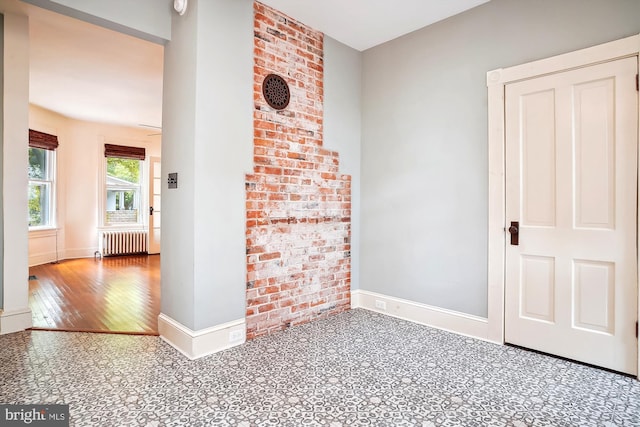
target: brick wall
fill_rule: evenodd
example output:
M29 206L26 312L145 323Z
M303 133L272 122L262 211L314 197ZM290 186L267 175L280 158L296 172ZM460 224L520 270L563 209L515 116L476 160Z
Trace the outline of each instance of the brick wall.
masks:
M247 243L247 337L252 338L343 311L350 308L350 273L351 177L340 173L338 154L323 147L323 35L260 3L254 2L254 171L246 179ZM278 74L288 82L292 99L285 110L276 111L269 107L262 94L262 80L270 73Z

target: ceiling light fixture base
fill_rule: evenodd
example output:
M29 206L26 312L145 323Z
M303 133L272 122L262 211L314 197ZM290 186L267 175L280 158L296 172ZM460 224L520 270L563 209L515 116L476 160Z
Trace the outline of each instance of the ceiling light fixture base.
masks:
M187 6L188 0L174 0L174 8L176 12L180 15L184 15L187 9Z

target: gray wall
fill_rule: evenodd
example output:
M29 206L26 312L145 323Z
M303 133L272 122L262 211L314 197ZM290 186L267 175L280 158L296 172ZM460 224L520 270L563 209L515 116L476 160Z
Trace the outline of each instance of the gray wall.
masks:
M173 10L172 6L173 2L166 0L110 0L106 1L100 0L21 0L29 3L75 18L157 43L163 43L171 38L171 18Z
M193 7L183 16L173 15L172 39L164 48L162 166L162 219L161 312L188 327L195 328L193 315L195 302L193 285L194 269L193 263L194 245L193 209L194 199L194 175L193 171L194 153L195 106L196 86L196 51L193 47L197 38L197 17ZM168 173L178 172L178 188L169 190L166 184Z
M164 183L169 172L179 172L179 188L170 190L163 183L162 266L162 312L193 330L198 330L244 318L246 281L245 206L245 174L252 171L253 125L253 4L251 0L190 0L188 12L183 16L173 15L172 41L166 45L163 102L163 127L162 166Z
M191 0L188 13L182 17L174 16L172 41L165 48L165 91L163 103L163 174L176 171L180 174L180 189L163 191L163 225L162 312L196 331L244 317L246 296L245 174L253 171L253 2L249 0ZM340 151L341 172L353 175L353 236L352 283L357 284L360 153L360 120L361 54L327 37L325 41L325 147Z
M4 256L4 215L3 198L0 194L0 311L3 307L4 287L4 262L3 264ZM4 15L0 14L0 93L4 95ZM3 183L3 151L4 119L4 103L0 101L0 188L4 188Z
M246 285L246 243L245 174L252 172L253 152L253 2L249 0L198 0L199 25L197 47L198 53L195 150L195 252L194 256L196 303L196 328L201 329L245 317Z
M324 36L324 139L323 144L326 148L339 152L340 166L340 173L351 175L352 179L351 245L351 289L358 289L360 278L359 272L360 260L360 165L361 142L361 87L362 57L361 53L329 37Z
M493 0L474 9L364 52L363 57L362 225L361 288L367 290L483 317L487 315L487 105L486 72L583 48L640 33L640 0Z

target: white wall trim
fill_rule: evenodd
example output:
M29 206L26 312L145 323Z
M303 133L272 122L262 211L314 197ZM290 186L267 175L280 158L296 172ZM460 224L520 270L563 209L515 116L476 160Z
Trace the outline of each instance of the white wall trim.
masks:
M0 335L23 331L32 327L32 313L29 307L18 310L14 310L9 312L4 312L0 310Z
M488 334L488 320L484 318L403 299L363 290L354 290L351 294L351 308L362 308L386 315L421 324L454 333L487 341L491 341Z
M48 252L33 254L29 254L29 267L40 265L57 261L61 261L73 259L90 258L94 258L97 248L89 248L85 249L79 249L65 250L60 253L58 259L55 252Z
M506 68L500 70L500 81L504 84L555 73L559 71L565 71L623 58L638 55L638 40L640 36L636 35L614 41L567 53L527 63Z
M166 315L162 313L158 316L158 326L160 338L161 338L191 360L197 359L235 346L243 344L246 340L246 326L244 318L196 331L192 330Z
M29 252L28 265L30 267L55 261L59 258L56 252L60 238L59 235L59 229L53 228L46 228L42 229L30 229L28 235Z
M526 79L610 61L627 57L640 56L640 34L615 41L533 62L503 69L492 70L487 73L488 99L488 149L489 157L488 244L488 321L489 341L504 343L504 327L505 315L504 311L506 227L505 206L505 151L504 92L507 84ZM638 371L640 380L640 341L638 347ZM638 317L640 320L640 292L638 292ZM640 282L640 274L636 282L636 287ZM640 213L640 202L636 211ZM640 266L640 253L638 261ZM637 243L640 245L640 237Z
M34 254L29 254L28 262L28 266L31 267L44 264L49 263L56 261L56 255L55 251L51 252L47 252Z
M96 251L100 251L98 247L89 247L91 248L68 249L64 250L60 260L72 259L85 258L93 258Z
M97 248L83 248L79 249L70 249L61 251L57 259L55 251L32 254L29 255L29 267L40 265L57 261L61 261L73 259L90 258L95 258L95 252L100 250Z
M38 229L38 228L33 229L29 229L29 234L28 234L30 239L34 239L50 237L55 237L58 231L58 229L54 228L45 228Z

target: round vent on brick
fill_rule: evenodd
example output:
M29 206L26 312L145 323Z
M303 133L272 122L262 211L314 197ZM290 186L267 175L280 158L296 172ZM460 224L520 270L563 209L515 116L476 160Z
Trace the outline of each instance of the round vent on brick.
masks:
M268 74L263 81L262 89L263 95L269 106L277 110L282 110L288 106L290 99L290 91L287 82L281 77L275 74Z

